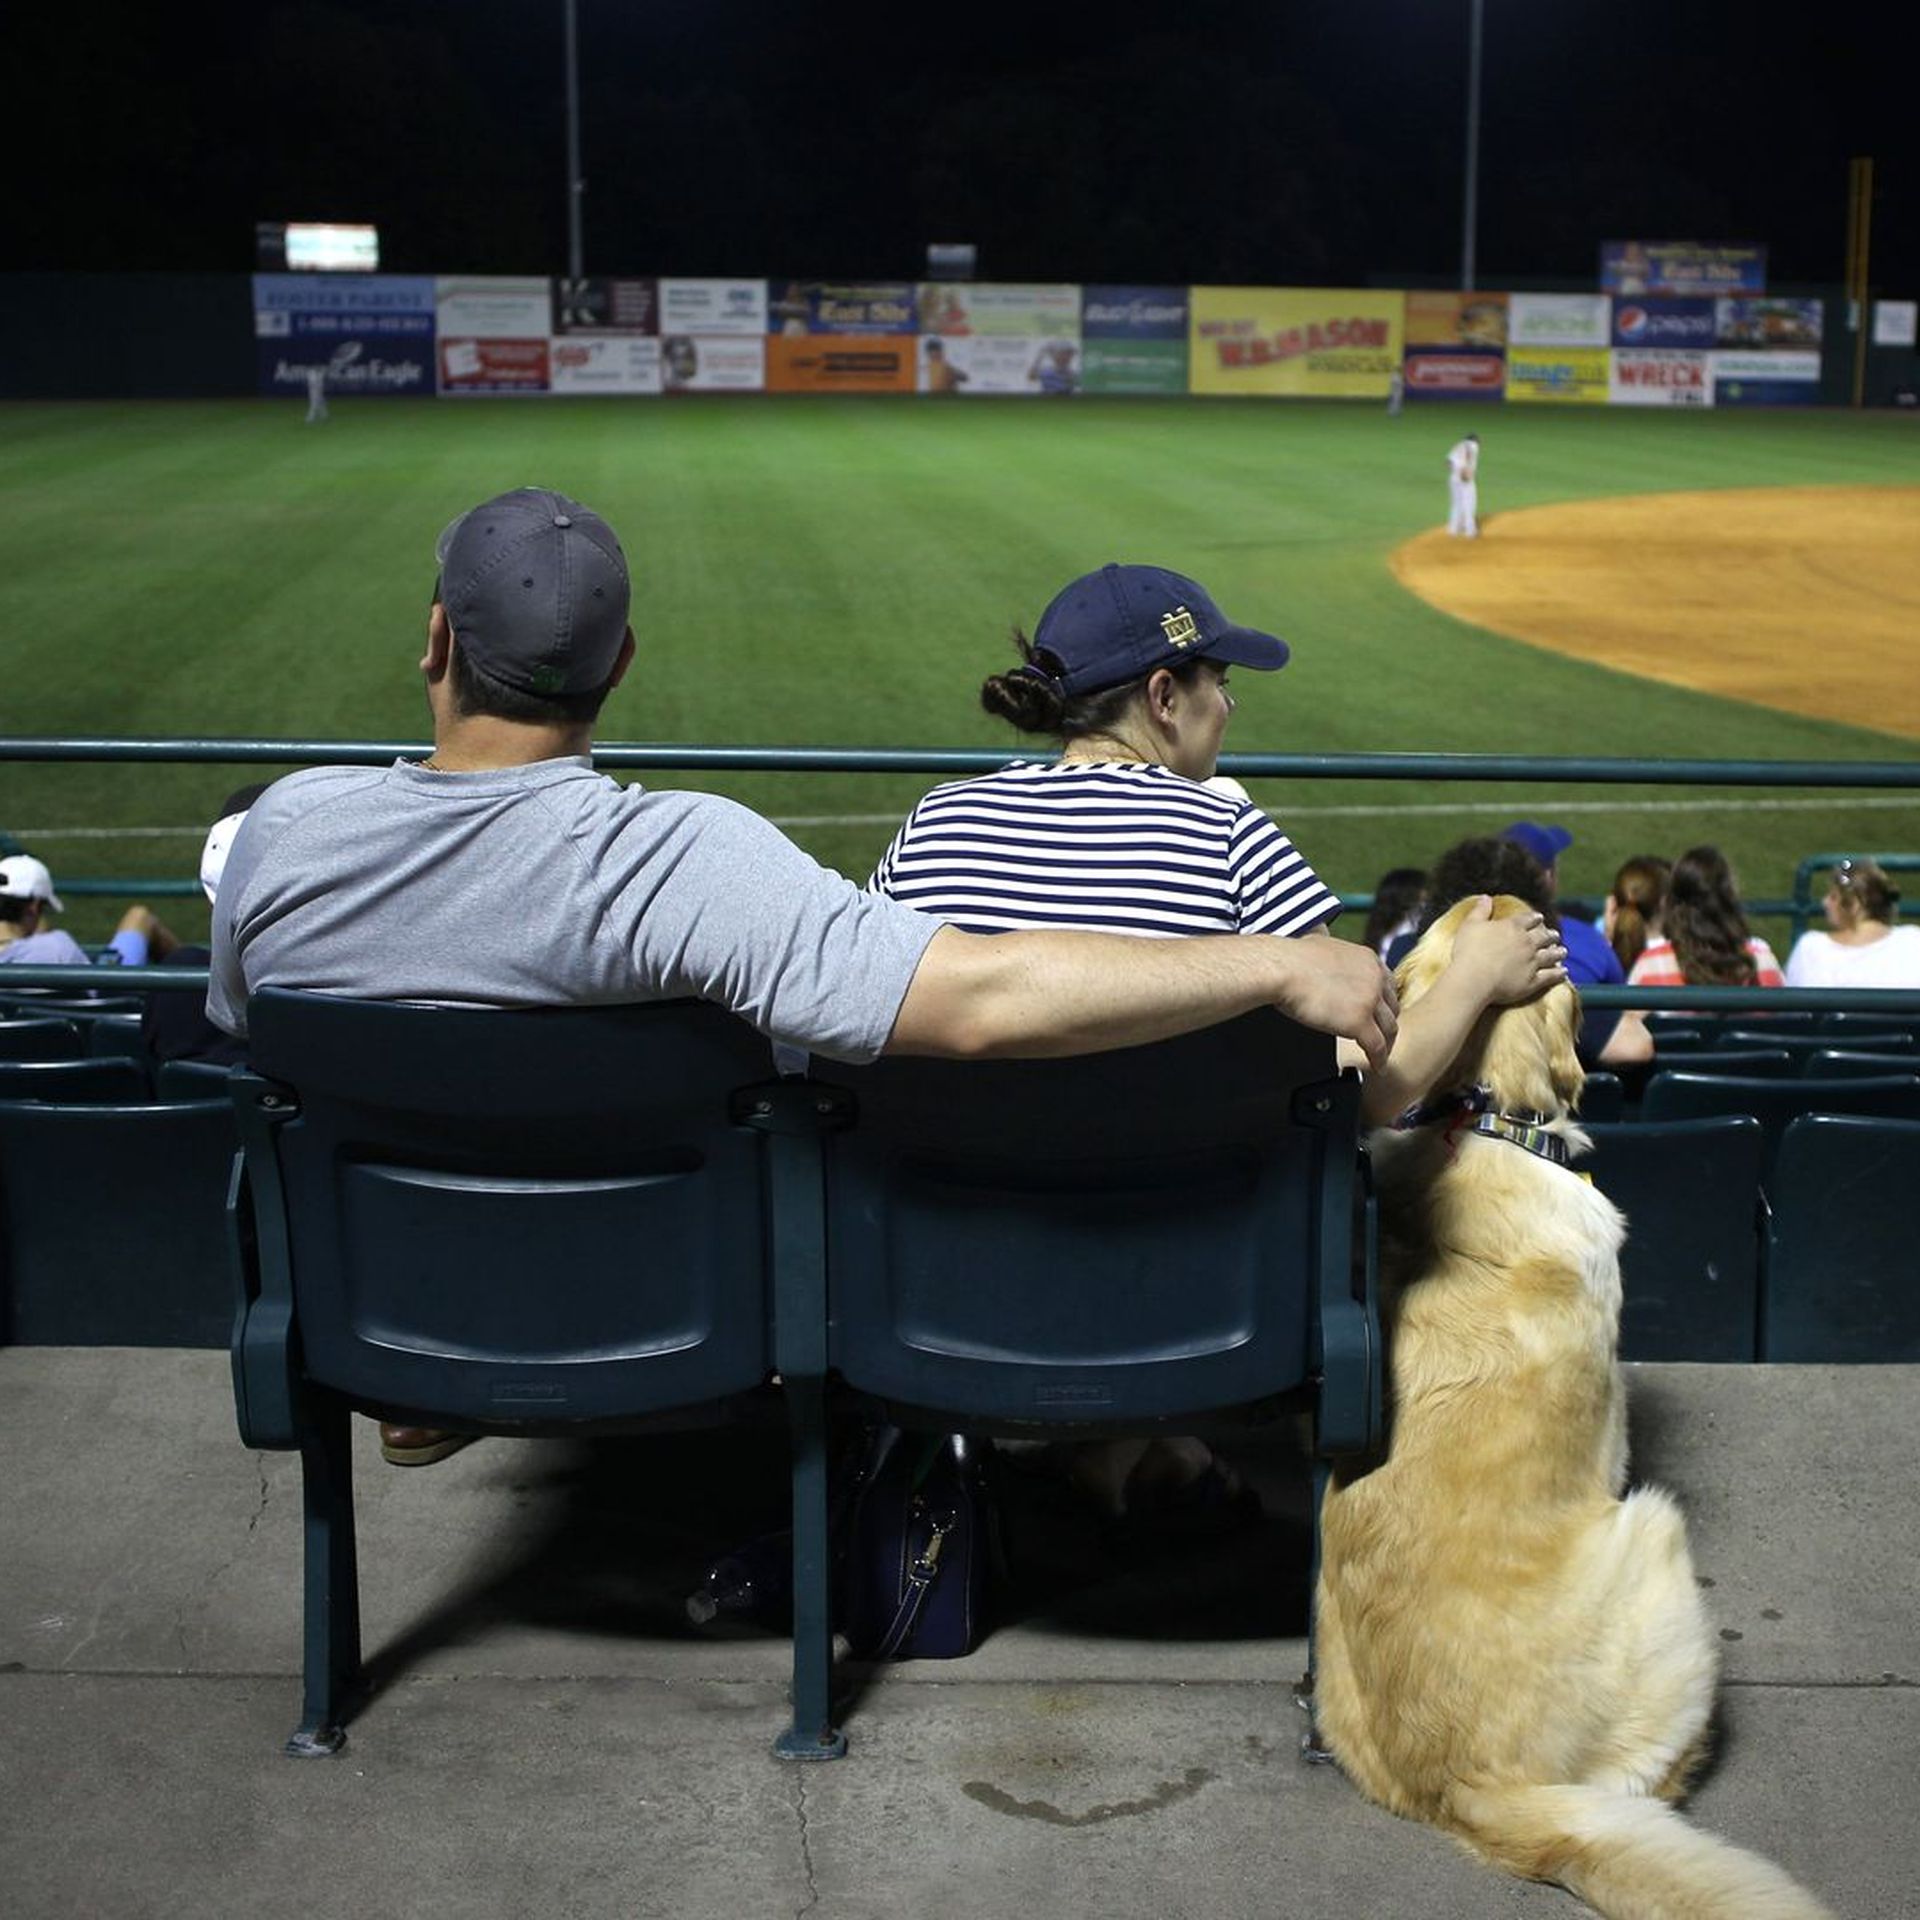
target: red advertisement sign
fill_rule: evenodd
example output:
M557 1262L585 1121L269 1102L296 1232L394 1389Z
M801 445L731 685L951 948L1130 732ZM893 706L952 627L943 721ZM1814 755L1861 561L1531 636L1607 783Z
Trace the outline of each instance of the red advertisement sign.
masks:
M1496 351L1413 349L1406 353L1403 370L1406 391L1411 398L1498 398L1505 387L1505 355Z
M550 383L550 342L546 339L483 339L442 337L439 342L440 392L547 391Z

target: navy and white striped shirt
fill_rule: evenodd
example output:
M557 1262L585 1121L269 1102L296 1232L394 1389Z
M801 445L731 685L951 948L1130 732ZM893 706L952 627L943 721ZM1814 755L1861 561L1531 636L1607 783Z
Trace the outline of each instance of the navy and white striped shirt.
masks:
M1092 928L1162 937L1239 932L1297 935L1336 916L1340 903L1266 814L1246 801L1225 796L1156 764L1080 762L1018 765L934 789L910 812L869 882L869 888L976 933L1043 928Z

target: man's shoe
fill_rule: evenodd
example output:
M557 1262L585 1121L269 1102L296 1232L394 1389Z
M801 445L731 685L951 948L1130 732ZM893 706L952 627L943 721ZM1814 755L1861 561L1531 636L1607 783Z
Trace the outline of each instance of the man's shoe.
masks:
M435 1463L468 1446L480 1436L421 1427L403 1426L383 1422L380 1426L380 1451L385 1462L398 1466L416 1467Z

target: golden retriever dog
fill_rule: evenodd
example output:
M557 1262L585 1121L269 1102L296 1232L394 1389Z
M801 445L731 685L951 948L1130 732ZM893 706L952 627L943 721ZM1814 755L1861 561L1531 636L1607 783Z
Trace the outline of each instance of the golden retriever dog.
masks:
M1566 1162L1589 1143L1567 1120L1584 1080L1575 1055L1578 997L1562 984L1529 1004L1490 1011L1412 1125L1375 1135L1393 1426L1384 1459L1335 1477L1325 1500L1317 1605L1316 1720L1324 1744L1360 1790L1389 1809L1448 1831L1485 1859L1521 1876L1560 1884L1615 1920L1832 1920L1830 1912L1769 1863L1699 1832L1672 1810L1706 1753L1718 1662L1676 1503L1656 1488L1627 1491L1626 1400L1616 1356L1623 1223L1615 1207ZM1466 901L1439 919L1399 971L1403 1008L1430 991L1448 963ZM1503 895L1496 916L1531 911Z

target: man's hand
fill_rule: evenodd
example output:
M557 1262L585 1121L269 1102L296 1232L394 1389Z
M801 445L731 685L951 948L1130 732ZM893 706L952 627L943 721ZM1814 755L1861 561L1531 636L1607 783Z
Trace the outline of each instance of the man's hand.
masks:
M1482 895L1458 927L1450 968L1461 970L1461 979L1473 983L1483 1005L1511 1005L1529 1000L1566 980L1566 947L1538 911L1493 920L1491 897Z
M1303 1025L1355 1041L1376 1071L1387 1061L1398 1029L1398 1003L1393 981L1372 949L1335 938L1318 937L1283 942L1295 962L1294 977L1276 1003L1279 1009Z

